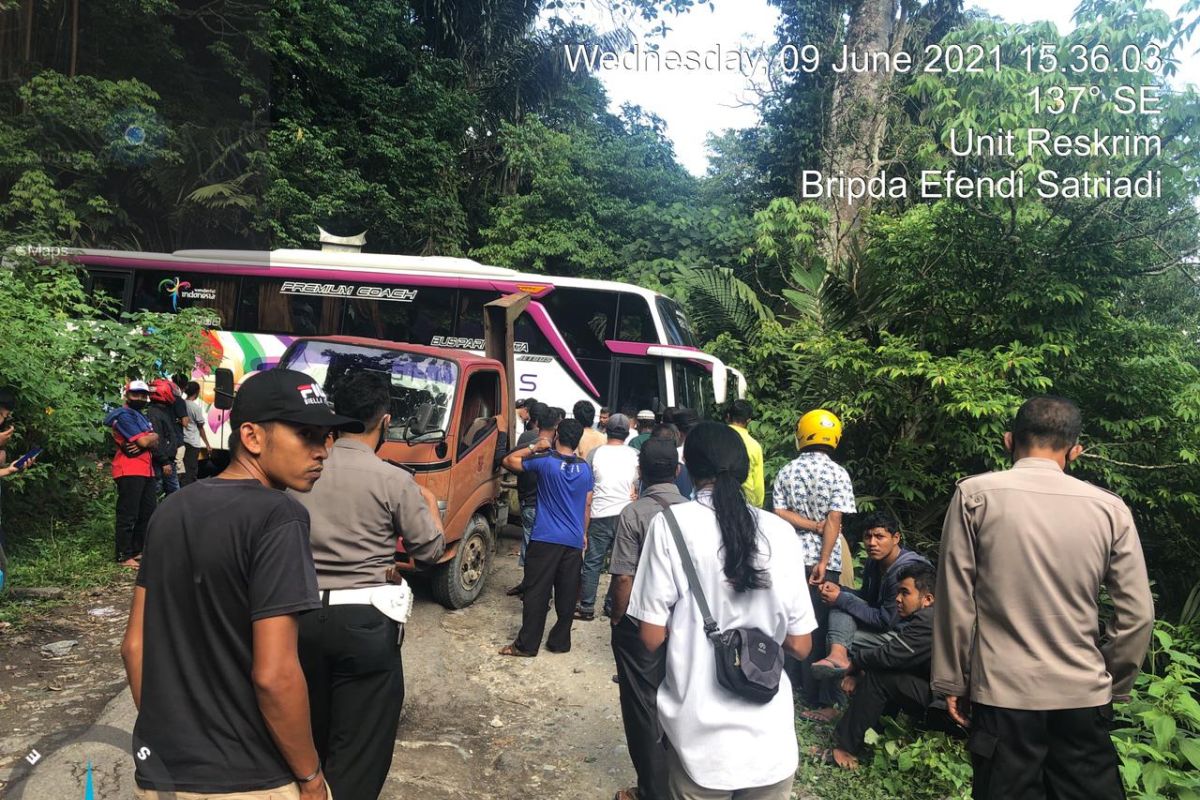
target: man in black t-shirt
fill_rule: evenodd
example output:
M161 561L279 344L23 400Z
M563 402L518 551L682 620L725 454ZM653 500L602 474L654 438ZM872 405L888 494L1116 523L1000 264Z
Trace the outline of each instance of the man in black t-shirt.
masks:
M122 652L138 716L133 735L138 800L159 800L180 792L253 798L298 791L301 800L322 800L329 795L311 734L307 691L297 652L298 613L320 607L309 537L309 515L303 506L281 490L309 491L320 475L331 429L363 431L362 422L334 414L319 386L303 373L278 369L256 374L241 385L232 410L231 464L218 478L193 484L167 498L151 520Z

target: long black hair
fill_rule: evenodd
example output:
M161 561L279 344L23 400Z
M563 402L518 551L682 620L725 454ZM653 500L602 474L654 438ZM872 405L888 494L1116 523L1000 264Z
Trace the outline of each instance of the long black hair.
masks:
M741 487L748 475L749 461L745 445L740 435L726 425L704 421L690 431L684 445L684 461L694 483L712 482L712 499L723 544L725 577L737 592L770 587L770 583L765 570L757 566L758 544L758 527L755 515L748 505Z

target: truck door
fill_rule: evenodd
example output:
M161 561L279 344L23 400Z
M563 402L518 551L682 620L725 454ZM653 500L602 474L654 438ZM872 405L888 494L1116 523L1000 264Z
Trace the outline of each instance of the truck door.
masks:
M472 508L465 510L468 515L474 510L474 501L486 493L485 502L490 502L491 489L483 487L496 479L495 460L498 436L498 416L500 412L500 373L491 369L478 369L469 373L466 380L460 415L454 430L454 440L449 443L454 454L447 518L455 517L464 512L464 504L472 504Z

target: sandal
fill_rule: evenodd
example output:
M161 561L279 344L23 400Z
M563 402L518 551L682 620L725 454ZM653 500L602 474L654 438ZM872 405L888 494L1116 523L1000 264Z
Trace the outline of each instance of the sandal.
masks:
M826 658L812 664L811 669L812 675L818 679L839 679L845 676L849 671L849 666L842 667L835 664Z
M637 787L621 788L615 793L613 800L638 800L639 796Z
M528 653L517 648L513 643L502 648L497 652L501 655L529 658L536 657L537 653Z

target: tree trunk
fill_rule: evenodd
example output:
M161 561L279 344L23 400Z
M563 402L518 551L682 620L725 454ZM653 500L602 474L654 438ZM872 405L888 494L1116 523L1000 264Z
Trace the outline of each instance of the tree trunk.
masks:
M77 68L77 57L79 33L79 0L71 0L71 44L69 77L75 77Z
M24 59L26 63L32 61L32 45L34 18L34 0L25 0L24 18L24 31L25 35L24 46Z
M871 177L879 171L879 155L885 135L892 80L891 73L878 70L861 72L845 72L837 75L833 92L829 138L824 169L824 177ZM898 0L854 0L850 7L845 43L848 52L861 54L898 51L902 44L905 25L898 18ZM839 270L846 260L852 239L871 203L868 197L851 204L842 196L829 199L831 219L827 245L830 269ZM840 59L840 52L833 57Z

